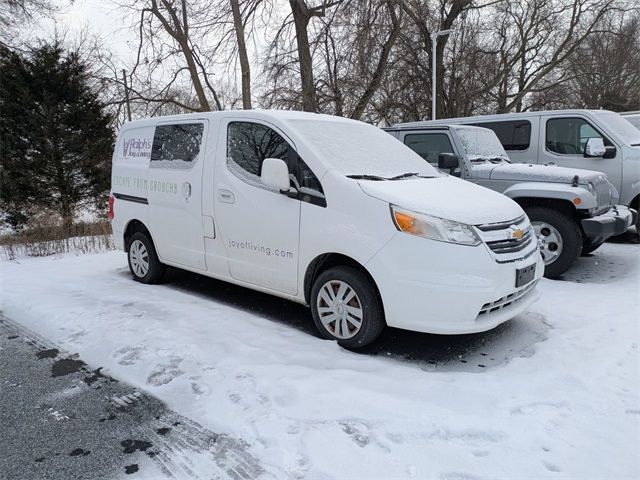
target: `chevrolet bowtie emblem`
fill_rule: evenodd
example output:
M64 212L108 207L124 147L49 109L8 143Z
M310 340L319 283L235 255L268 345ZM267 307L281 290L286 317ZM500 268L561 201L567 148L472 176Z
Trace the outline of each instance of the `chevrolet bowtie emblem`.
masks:
M524 231L523 230L518 228L518 229L513 230L511 234L512 238L518 240L522 239L524 235Z

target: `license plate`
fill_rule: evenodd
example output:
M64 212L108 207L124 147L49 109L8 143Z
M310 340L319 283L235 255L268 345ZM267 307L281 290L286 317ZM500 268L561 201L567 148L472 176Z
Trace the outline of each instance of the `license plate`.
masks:
M516 278L515 287L517 288L525 285L529 283L534 279L535 275L536 264L532 264L532 265L516 270Z

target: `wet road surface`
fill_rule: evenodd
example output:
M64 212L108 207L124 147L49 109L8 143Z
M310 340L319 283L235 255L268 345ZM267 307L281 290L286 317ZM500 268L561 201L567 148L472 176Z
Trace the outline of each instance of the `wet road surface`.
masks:
M100 369L87 365L76 355L61 351L38 336L24 329L0 314L0 476L3 480L149 478L253 479L266 473L246 450L247 446L243 442L210 431L170 410L160 401L108 376L102 374Z

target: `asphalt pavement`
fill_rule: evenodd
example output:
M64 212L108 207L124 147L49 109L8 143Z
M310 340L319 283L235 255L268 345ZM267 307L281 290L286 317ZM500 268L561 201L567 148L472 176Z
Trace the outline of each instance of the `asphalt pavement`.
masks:
M102 373L100 367L87 365L78 355L63 351L37 335L26 330L0 313L0 480L151 478L253 479L266 473L248 451L245 443L225 435L217 434L174 412L157 399Z

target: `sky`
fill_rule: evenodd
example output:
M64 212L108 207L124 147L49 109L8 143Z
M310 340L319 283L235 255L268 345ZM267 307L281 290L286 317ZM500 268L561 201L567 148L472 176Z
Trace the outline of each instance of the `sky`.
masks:
M137 41L137 37L132 27L136 19L127 19L126 14L112 2L103 0L76 0L72 3L68 0L55 0L57 11L52 18L40 18L24 35L30 40L41 38L51 38L57 31L67 31L71 40L86 29L91 33L100 37L104 46L121 58L127 58L131 53Z

